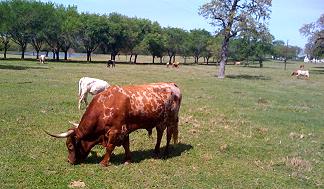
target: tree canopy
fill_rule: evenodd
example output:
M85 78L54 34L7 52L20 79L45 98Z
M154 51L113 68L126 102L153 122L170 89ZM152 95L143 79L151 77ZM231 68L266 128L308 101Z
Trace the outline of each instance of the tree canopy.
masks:
M212 0L211 2L207 3L200 7L199 15L200 14L207 19L209 19L211 24L216 27L218 33L219 33L223 36L223 40L222 44L220 66L218 74L218 78L225 78L225 65L227 61L228 57L228 53L229 43L230 39L234 37L241 32L245 31L245 30L257 27L261 24L264 24L264 21L269 18L271 4L271 0L229 0L225 1L221 0Z
M306 37L308 37L308 42L305 46L305 53L308 54L309 58L323 58L324 56L324 14L322 14L319 19L315 22L303 25L300 29L300 33L304 35Z

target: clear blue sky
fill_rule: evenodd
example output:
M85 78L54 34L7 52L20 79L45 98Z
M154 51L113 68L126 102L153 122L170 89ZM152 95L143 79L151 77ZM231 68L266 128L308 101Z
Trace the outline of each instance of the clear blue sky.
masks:
M55 3L67 5L77 5L79 12L84 12L104 14L108 14L112 12L117 12L130 17L146 18L160 23L164 27L169 26L182 28L188 30L197 28L203 28L213 33L215 30L202 16L198 15L198 10L200 6L209 1L210 0L41 0L44 1L51 1ZM324 11L324 0L272 0L272 8L271 19L269 23L270 32L274 35L276 39L286 41L288 40L289 44L298 46L303 48L306 42L306 38L300 35L299 30L302 26L302 25L316 21Z

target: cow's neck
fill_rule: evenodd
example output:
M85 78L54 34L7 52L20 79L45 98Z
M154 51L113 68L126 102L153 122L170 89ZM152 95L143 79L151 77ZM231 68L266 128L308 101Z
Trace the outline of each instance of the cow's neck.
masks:
M98 140L98 137L97 137L86 135L80 129L76 129L76 137L79 142L80 140L81 148L81 152L83 157L86 158L90 152L90 151L96 144L100 143L100 136Z

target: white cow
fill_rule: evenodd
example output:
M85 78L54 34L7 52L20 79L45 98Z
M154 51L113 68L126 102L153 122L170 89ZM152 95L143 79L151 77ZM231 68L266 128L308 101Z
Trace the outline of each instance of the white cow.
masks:
M40 55L39 59L40 63L43 63L44 65L46 57L45 55Z
M309 78L310 74L309 76L309 71L307 70L296 70L292 72L291 76L292 76L296 75L298 79L300 76L304 77Z
M87 107L88 104L87 99L88 92L89 94L95 95L103 91L110 86L107 82L99 79L87 77L82 77L79 81L79 100L78 107L80 111L81 106L81 102L84 101Z

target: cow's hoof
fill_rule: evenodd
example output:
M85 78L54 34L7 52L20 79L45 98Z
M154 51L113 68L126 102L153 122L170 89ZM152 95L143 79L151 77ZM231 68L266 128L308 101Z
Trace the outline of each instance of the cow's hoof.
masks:
M102 167L106 167L110 165L110 163L104 162L100 162L100 164Z
M128 160L124 162L124 165L128 165L132 163L130 162L132 161Z
M154 153L153 156L154 159L160 159L161 158L159 154Z

